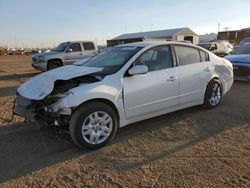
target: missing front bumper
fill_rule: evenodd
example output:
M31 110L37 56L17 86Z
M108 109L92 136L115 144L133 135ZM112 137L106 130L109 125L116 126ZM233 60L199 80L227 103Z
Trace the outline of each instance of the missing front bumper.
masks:
M27 119L33 119L35 114L34 113L34 109L31 108L32 102L31 100L23 97L17 93L16 98L14 103L13 112L15 114L19 116L23 117Z

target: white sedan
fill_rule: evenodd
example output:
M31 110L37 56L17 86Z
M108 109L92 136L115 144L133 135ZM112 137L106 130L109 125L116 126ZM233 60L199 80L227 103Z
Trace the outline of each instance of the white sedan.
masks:
M70 135L77 146L95 149L103 146L112 140L119 128L129 124L185 108L197 105L202 105L207 108L213 108L219 105L222 98L230 89L233 83L233 71L232 64L228 61L219 57L200 47L190 44L174 42L142 42L122 45L107 49L83 63L61 67L38 75L29 80L18 88L14 111L18 115L23 116L33 122L44 122L64 127L69 127Z

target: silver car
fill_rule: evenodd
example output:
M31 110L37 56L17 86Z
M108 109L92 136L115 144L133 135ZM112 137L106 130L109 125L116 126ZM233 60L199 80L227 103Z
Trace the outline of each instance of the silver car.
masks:
M143 120L181 109L197 105L202 105L207 108L214 108L219 104L222 98L229 90L233 83L233 70L232 65L229 61L225 60L202 48L190 44L174 42L141 42L122 45L107 49L83 63L83 65L80 64L57 68L38 75L28 81L18 88L17 94L17 98L14 109L15 113L35 122L45 122L48 124L54 124L58 126L69 126L70 135L77 146L95 149L103 146L112 140L116 133L118 128L122 127L131 123Z
M94 42L90 41L67 41L69 42L64 42L60 43L57 47L51 50L51 52L38 53L32 56L32 67L39 70L44 71L50 70L59 67L66 65L72 64L77 61L83 59L93 56L98 53L98 49Z

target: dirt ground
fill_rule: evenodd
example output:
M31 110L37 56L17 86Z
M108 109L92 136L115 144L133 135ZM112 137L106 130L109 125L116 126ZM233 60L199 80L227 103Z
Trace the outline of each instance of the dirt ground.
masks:
M96 151L80 150L75 147L67 133L56 137L53 128L45 128L40 130L28 124L24 123L22 118L16 116L12 122L8 123L16 89L20 84L38 73L30 66L31 58L27 56L17 56L15 57L0 57L0 187L250 187L250 83L242 82L235 82L231 90L224 98L219 107L213 110L205 110L199 106L172 113L141 122L133 124L119 130L118 134L111 144Z

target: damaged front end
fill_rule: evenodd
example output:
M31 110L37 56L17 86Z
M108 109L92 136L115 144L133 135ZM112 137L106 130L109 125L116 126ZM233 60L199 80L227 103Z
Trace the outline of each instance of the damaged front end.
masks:
M28 99L22 96L18 93L17 94L14 107L14 114L24 117L27 121L40 124L41 123L44 125L50 125L55 123L56 122L60 121L60 125L67 124L67 123L70 117L70 113L69 115L63 115L63 116L57 112L54 112L54 111L51 105L55 103L58 100L57 97L49 96L49 97L42 100L36 100Z
M75 88L83 84L87 84L97 82L103 79L103 77L96 73L92 73L85 75L71 78L66 80L62 79L55 79L53 85L53 90L48 95L41 99L38 97L41 95L37 95L37 99L25 97L25 94L20 93L18 89L14 107L14 114L24 117L28 121L35 123L41 123L44 125L59 125L64 127L68 126L73 108L64 108L58 109L55 104L69 94L70 94L70 89ZM32 92L32 89L30 87L29 92ZM44 94L44 92L41 93Z

